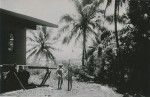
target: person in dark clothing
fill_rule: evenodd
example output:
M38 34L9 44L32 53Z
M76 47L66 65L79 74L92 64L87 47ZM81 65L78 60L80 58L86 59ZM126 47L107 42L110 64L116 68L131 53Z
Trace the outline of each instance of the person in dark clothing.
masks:
M24 79L24 85L27 86L28 86L28 80L30 76L30 73L25 69L23 69Z
M68 68L68 90L70 91L72 88L72 75L73 77L72 67L70 65Z
M59 67L56 72L58 79L58 89L62 89L63 79L63 65L61 64L59 64Z
M19 83L15 75L16 73L17 75L16 64L14 64L14 65L9 67L9 72L6 77L5 82L5 86L6 84L7 91L17 90L19 87Z
M29 72L22 68L24 67L20 66L19 65L19 69L17 75L23 85L23 86L27 87L28 85L28 80L30 76Z
M68 66L68 90L69 92L72 88L72 78L73 74L72 71L72 67L70 66Z

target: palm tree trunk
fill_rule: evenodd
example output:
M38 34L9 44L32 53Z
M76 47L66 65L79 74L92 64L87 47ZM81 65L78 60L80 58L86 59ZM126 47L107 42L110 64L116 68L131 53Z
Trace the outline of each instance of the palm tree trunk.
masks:
M86 53L86 29L84 29L83 32L83 45L82 58L82 67L86 66L85 65L85 63L86 55L85 57Z
M117 52L118 54L119 46L119 41L118 37L117 24L117 12L118 0L115 0L115 4L114 15L114 23L115 27L114 25L115 29L115 33L116 43Z
M115 33L116 47L117 61L115 66L114 67L115 75L113 76L116 76L116 79L119 79L119 75L118 77L119 71L119 60L120 62L119 57L119 41L118 37L117 24L117 12L118 0L115 0L115 4L114 13L114 29L115 27L114 31L115 29L114 35ZM115 81L115 83L118 87L118 82Z

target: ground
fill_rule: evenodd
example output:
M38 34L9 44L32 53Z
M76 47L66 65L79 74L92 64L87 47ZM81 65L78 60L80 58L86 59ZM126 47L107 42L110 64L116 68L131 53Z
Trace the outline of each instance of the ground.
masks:
M80 82L74 81L73 84L73 89L71 91L67 91L67 81L64 81L62 90L57 90L57 81L55 80L53 80L53 84L52 84L48 87L40 87L32 89L26 90L20 90L11 92L7 92L7 93L1 95L0 97L3 95L7 96L22 97L122 97L122 95L115 92L110 88L106 86L103 86L99 84L91 83Z
M51 73L51 77L48 79L46 84L50 85L48 86L50 87L40 87L32 89L25 90L21 90L10 92L5 93L1 95L0 96L1 97L2 95L6 96L23 97L122 97L122 95L117 93L111 88L106 86L101 86L103 85L93 83L79 82L75 81L75 78L73 82L73 87L71 91L67 91L67 80L64 80L64 81L63 85L62 90L57 90L57 79L55 75L56 70ZM32 83L39 84L43 81L42 80L43 75L31 75L29 79L29 83Z

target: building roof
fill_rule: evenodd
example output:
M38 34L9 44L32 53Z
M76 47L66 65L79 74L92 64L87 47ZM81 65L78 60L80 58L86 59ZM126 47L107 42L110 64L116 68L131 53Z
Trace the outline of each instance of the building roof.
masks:
M3 14L7 15L18 18L19 19L21 19L27 21L32 22L37 25L49 26L50 27L58 28L58 25L51 23L50 23L46 21L42 20L32 17L26 15L20 14L15 12L9 11L5 9L0 8L0 15Z

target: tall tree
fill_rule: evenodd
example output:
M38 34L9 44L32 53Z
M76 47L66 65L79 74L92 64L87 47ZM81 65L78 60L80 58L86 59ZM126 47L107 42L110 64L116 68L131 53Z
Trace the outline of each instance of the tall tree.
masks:
M120 53L119 39L118 34L118 27L116 26L118 26L117 22L118 24L118 20L117 16L119 16L119 14L120 6L124 5L122 4L126 2L126 0L107 0L107 2L105 10L106 12L107 7L111 5L111 3L114 3L114 19L113 17L114 23L114 32L116 44L116 52L117 56L116 59L117 57L116 64L114 67L114 71L116 71L114 75L116 76L116 80L117 79L123 80L123 76L124 78L123 74L123 70L121 69L123 69L123 65L124 63ZM117 86L121 85L119 84L124 85L121 83L117 82ZM121 80L120 82L122 82Z
M99 5L102 1L94 1L93 3L86 6L83 6L83 4L77 0L74 0L75 6L77 10L78 14L79 15L76 15L72 16L68 14L63 16L60 21L64 21L66 22L65 27L64 25L61 29L61 32L65 32L67 30L72 29L69 32L64 38L63 42L65 43L69 43L72 38L75 37L76 37L76 41L80 39L81 37L83 41L82 44L83 48L82 55L82 66L86 65L85 64L86 56L86 46L87 38L92 35L90 34L96 35L95 31L92 29L95 28L97 26L98 26L95 21L94 19L97 12L97 9ZM75 18L76 17L78 18Z
M126 2L126 0L114 0L114 29L115 37L116 41L117 53L119 49L119 42L118 35L117 22L117 17L119 13L119 9L121 5L122 7L122 4ZM105 10L106 12L107 7L110 6L113 1L113 0L107 0L107 2Z

